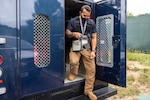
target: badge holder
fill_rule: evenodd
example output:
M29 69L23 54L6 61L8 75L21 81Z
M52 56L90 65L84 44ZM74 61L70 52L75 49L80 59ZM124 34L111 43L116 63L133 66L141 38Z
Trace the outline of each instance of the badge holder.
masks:
M81 16L79 16L81 29L82 33L82 35L81 39L76 40L72 41L72 45L73 51L80 51L84 49L89 49L90 47L89 43L88 42L88 37L85 35L84 35L86 28L87 24L87 20L86 19L85 23L83 27L82 20ZM82 47L86 46L85 47L85 48Z
M72 41L72 47L73 51L81 51L82 49L82 45L81 40L76 40Z
M89 44L87 35L82 35L82 39L81 40L82 44L82 48L84 49L88 49L86 50L90 49L90 44Z

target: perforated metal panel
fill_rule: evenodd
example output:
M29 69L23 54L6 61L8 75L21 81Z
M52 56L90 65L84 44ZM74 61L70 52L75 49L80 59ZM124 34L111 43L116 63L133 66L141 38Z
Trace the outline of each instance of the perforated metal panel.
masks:
M49 16L38 14L40 15L36 15L34 18L34 64L38 67L44 67L48 66L48 65L50 62L50 21L48 17Z
M97 54L96 61L97 65L102 66L109 67L113 67L113 50L112 41L112 37L114 33L114 17L111 13L110 15L106 15L98 17L97 16L96 22L96 26L98 34L97 38L98 36L97 43L98 43L97 46Z

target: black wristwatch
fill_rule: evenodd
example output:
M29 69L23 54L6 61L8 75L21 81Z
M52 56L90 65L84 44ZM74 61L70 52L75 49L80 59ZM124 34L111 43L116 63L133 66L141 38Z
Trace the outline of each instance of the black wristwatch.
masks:
M92 52L96 53L96 50L92 50Z

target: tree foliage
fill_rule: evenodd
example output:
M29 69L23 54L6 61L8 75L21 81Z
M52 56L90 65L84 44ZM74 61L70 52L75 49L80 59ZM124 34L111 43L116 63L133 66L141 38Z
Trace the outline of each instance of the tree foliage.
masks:
M127 12L127 17L133 17L134 16L133 13L129 12Z

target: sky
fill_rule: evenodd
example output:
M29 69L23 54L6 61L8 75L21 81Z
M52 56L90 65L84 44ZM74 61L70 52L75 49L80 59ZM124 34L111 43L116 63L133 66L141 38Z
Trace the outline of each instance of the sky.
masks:
M127 11L131 13L135 16L141 14L150 13L150 0L127 0ZM96 1L101 1L99 0L93 0Z
M133 15L136 15L134 16L141 14L150 13L150 0L127 0L127 11L131 13L133 13Z

